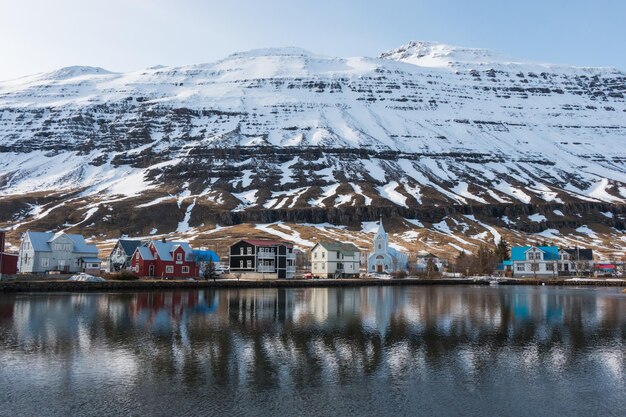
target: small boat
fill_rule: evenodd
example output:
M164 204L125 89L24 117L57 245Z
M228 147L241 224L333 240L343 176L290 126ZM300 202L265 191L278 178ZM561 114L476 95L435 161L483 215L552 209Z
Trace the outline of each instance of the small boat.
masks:
M498 285L499 285L499 283L497 279L493 279L489 281L489 285L493 286Z

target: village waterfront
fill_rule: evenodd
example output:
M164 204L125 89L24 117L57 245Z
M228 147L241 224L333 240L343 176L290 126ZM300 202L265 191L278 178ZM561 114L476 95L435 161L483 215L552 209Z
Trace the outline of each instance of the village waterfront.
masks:
M510 415L623 416L626 404L626 299L618 287L579 288L540 286L443 286L428 285L333 288L236 288L104 293L0 293L0 415L82 416L111 415L443 415Z

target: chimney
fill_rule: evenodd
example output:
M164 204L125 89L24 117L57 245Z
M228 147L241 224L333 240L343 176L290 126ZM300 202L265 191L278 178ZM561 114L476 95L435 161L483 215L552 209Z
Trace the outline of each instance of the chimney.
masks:
M166 238L164 237L162 237L161 241L163 242L161 243L166 243Z

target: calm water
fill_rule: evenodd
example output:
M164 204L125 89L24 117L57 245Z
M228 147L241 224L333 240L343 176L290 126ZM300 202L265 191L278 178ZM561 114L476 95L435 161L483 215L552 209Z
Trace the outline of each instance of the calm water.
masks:
M440 287L317 289L214 290L183 292L105 294L34 294L0 295L0 416L41 415L77 416L82 415L265 415L516 416L626 416L626 296L616 289L513 288Z

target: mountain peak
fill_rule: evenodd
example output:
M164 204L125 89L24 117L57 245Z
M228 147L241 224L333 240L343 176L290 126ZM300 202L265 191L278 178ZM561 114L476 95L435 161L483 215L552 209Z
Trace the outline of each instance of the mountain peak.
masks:
M436 42L424 41L412 41L398 48L382 53L379 58L399 61L425 67L452 67L466 64L483 65L498 63L500 64L518 62L487 49L454 46Z

